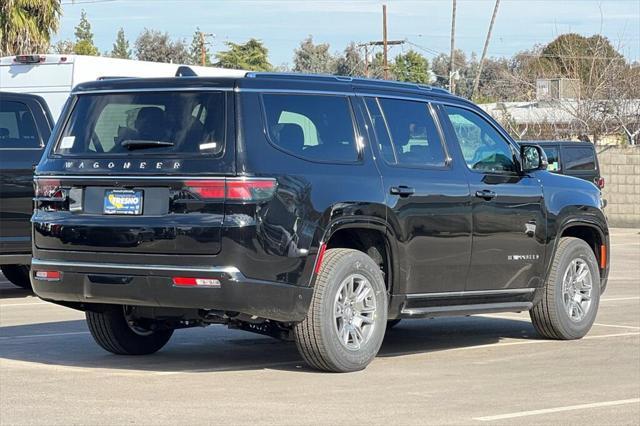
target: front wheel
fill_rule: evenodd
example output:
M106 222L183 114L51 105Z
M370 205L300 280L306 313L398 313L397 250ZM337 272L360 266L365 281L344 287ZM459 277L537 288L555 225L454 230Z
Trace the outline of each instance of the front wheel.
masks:
M138 324L129 317L127 307L116 306L102 312L86 312L86 318L89 329L95 341L104 349L112 353L120 355L143 355L155 353L163 347L169 340L173 333L173 329L154 329L152 324Z
M313 367L324 371L341 372L351 372L363 369L375 358L383 341L387 320L387 300L385 284L379 267L367 254L351 249L331 249L326 251L320 271L317 278L311 305L305 320L295 326L294 330L296 343L300 353L306 362Z
M548 338L566 340L582 338L590 329L595 319L599 304L601 290L599 270L596 258L590 246L583 240L571 237L567 237L560 239L541 301L530 311L532 323L539 334Z

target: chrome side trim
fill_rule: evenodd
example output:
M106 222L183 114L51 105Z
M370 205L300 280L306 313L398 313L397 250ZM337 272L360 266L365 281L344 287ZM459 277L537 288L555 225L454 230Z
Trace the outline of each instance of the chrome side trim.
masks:
M245 279L245 277L237 268L232 266L214 267L200 267L172 265L147 265L108 263L76 262L62 261L53 261L37 259L33 258L31 262L32 267L76 267L103 270L106 269L125 269L142 270L167 271L180 273L185 272L224 273L231 276L231 280L238 281Z
M531 310L533 306L532 302L509 302L507 303L492 303L486 304L460 305L433 307L403 309L400 315L410 317L422 317L427 316L431 317L481 314L501 312L518 312Z
M152 180L158 179L163 180L219 180L224 179L233 181L254 180L268 180L272 181L276 178L263 177L243 176L202 176L198 175L188 176L159 176L155 175L151 176L137 175L76 175L71 174L67 175L40 175L34 176L34 180L43 179L64 179L68 180L75 179L93 179L97 180L104 179L115 181L124 179L147 180L145 179Z
M490 295L498 295L521 294L526 294L534 292L536 288L523 288L521 289L508 289L492 290L470 291L447 292L433 293L407 294L409 295L405 296L409 299L443 298L452 297L479 296Z

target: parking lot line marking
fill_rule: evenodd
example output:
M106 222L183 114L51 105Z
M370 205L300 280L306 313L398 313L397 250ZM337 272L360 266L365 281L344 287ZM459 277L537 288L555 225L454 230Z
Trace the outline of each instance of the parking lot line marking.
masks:
M604 298L599 301L603 302L614 301L633 300L640 300L640 296L632 296L630 297L609 298Z
M6 336L0 337L0 340L6 340L17 339L28 338L51 337L65 336L70 335L89 334L89 332L83 332L72 332L60 333L42 334L26 335L10 336Z
M620 405L640 403L640 398L634 398L630 399L607 401L593 403L559 407L535 410L510 413L498 415L479 417L473 419L480 421L491 421L515 418L529 416L561 412L585 409L594 408L614 406Z
M499 343L495 343L472 346L466 346L457 348L445 349L441 352L450 352L465 351L483 349L498 348L510 346L528 345L535 344L543 344L562 343L562 341L556 340L547 340L540 339L536 340L522 340L513 342ZM597 339L632 336L640 336L640 331L636 332L631 332L610 334L600 335L586 336L579 340L575 340L574 342ZM415 352L411 353L401 352L392 353L384 353L384 357L395 356L425 355L425 352Z
M599 326L610 327L627 329L631 329L640 330L640 327L635 326L617 325L610 324L594 323L593 325Z
M0 304L0 308L6 307L21 306L42 305L59 306L52 303L39 301L34 301L36 302L26 303L14 303Z

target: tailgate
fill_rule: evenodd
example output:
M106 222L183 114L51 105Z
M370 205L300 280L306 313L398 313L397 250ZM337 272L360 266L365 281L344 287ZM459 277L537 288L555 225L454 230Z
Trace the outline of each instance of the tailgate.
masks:
M82 178L69 178L59 179L37 178L37 204L34 219L35 246L42 249L63 250L170 254L218 254L221 249L221 229L224 218L224 178L189 180L131 178L127 179L107 177L93 179L89 182Z

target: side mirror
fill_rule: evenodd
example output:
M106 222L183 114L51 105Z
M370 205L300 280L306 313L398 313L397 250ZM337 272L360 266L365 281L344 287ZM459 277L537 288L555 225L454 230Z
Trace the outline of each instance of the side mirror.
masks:
M538 170L546 170L548 166L548 162L547 157L543 149L538 145L529 145L523 144L520 151L521 155L521 160L522 168L523 172L528 172Z

